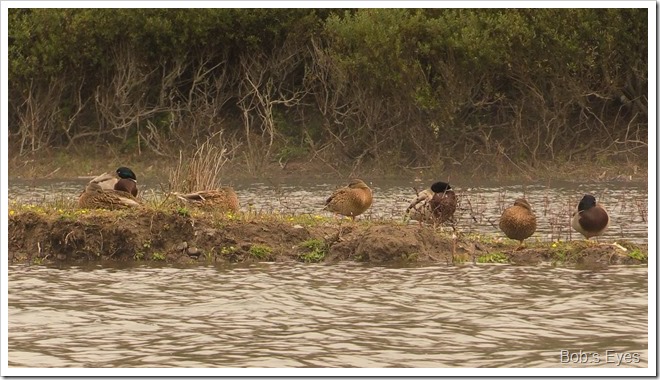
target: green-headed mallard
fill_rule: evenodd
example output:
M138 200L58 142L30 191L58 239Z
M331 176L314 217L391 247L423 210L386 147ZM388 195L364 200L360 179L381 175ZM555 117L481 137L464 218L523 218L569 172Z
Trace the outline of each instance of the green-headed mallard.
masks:
M433 213L430 205L430 201L433 197L434 193L431 189L425 189L417 194L417 196L409 205L406 210L406 214L410 217L411 220L417 220L420 224L424 222L433 223L434 219Z
M141 205L132 194L124 191L109 189L103 189L98 183L90 182L86 187L85 191L81 193L78 200L78 204L80 208L95 209L103 209L114 210L141 206Z
M136 197L138 193L136 174L130 168L124 167L120 167L113 173L104 173L91 180L90 183L96 183L103 189L110 189L127 192Z
M448 183L439 181L435 183L431 186L431 190L434 194L429 203L434 216L438 223L443 223L453 218L457 204L457 199L455 194L451 187Z
M373 198L371 189L361 179L354 179L346 186L335 190L325 202L324 210L330 211L341 215L348 216L353 220L359 215L365 212L371 206Z
M536 217L532 210L531 206L526 199L515 199L514 205L504 210L499 221L499 227L505 234L508 238L520 241L520 249L523 245L523 241L531 236L536 230Z
M204 190L186 194L174 193L179 199L189 204L207 211L231 212L235 213L239 211L239 202L236 192L230 187L223 187L215 190Z
M609 223L609 217L607 211L599 204L597 204L595 197L589 194L585 194L578 205L577 211L574 214L572 220L572 227L583 235L586 239L603 234Z

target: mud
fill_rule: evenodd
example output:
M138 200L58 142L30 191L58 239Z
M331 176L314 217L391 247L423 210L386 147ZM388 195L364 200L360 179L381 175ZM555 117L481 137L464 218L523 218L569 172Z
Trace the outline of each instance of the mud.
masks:
M192 216L174 211L146 210L139 215L123 212L97 211L77 216L44 214L28 211L9 216L9 263L29 263L33 264L99 262L109 260L178 263L227 263L269 261L296 261L334 263L348 260L378 264L437 263L449 264L476 263L506 263L516 265L538 265L546 263L592 269L606 268L610 265L631 264L646 264L647 247L624 242L615 245L581 241L554 243L532 243L522 250L516 250L517 242L482 236L467 236L449 229L444 231L415 225L358 221L299 223L293 218L277 217L231 217L209 214Z

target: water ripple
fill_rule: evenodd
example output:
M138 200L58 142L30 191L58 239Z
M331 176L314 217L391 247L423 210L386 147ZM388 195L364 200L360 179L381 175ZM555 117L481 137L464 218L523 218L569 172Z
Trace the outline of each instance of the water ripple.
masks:
M605 358L605 351L640 353L641 361L630 365L647 367L647 273L645 267L615 267L599 272L552 268L487 265L392 268L344 264L328 266L287 263L272 263L246 266L175 268L166 267L98 268L75 267L64 270L42 267L12 266L9 272L9 363L11 367L524 367L560 367L580 364L559 362L560 349L594 352ZM598 366L614 366L604 361Z

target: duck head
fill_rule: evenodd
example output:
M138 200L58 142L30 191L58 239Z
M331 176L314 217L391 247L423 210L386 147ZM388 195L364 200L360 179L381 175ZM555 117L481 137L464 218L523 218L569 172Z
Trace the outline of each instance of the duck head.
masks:
M452 189L450 185L449 184L445 182L440 181L435 183L431 186L431 190L435 193L442 193Z
M348 185L349 188L360 189L367 189L368 187L365 182L360 179L352 179Z
M530 211L532 211L531 206L526 199L520 198L518 199L516 199L514 203L514 206L519 206L524 208Z
M135 181L137 181L136 175L135 174L130 168L124 167L119 167L116 171L117 174L119 178L124 179L131 179Z
M590 209L596 206L596 200L594 196L590 194L585 194L581 200L578 205L578 212L585 211Z

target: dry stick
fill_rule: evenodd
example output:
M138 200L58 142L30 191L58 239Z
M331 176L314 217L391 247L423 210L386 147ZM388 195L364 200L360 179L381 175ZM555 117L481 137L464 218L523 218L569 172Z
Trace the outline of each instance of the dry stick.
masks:
M532 177L523 169L512 160L510 158L504 151L503 149L498 149L502 155L504 155L516 168L520 170L523 175L529 180L532 180Z
M465 197L467 204L468 202L469 209L467 209L470 215L474 221L475 223L479 223L475 216L474 217L473 209L472 205L469 199L469 198Z

